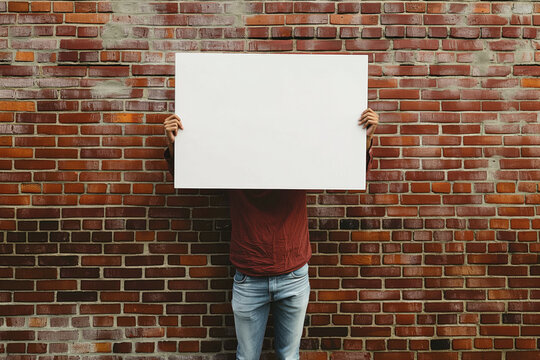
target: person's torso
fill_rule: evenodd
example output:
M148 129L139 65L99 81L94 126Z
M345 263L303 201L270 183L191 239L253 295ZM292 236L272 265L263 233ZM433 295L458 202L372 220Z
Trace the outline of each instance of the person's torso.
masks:
M306 192L302 190L229 190L232 228L230 254L231 262L243 273L254 276L271 276L286 273L297 269L305 264L311 256L308 227L306 200Z

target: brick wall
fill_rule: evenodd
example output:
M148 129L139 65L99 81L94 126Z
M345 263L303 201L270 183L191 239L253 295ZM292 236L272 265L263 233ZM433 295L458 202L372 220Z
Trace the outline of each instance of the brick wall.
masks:
M540 358L540 169L540 2L380 1L114 1L0 1L0 342L0 357L14 359L162 359L234 358L235 339L230 305L231 269L228 260L229 219L226 196L218 191L175 191L162 156L165 140L161 124L165 114L173 111L174 83L173 57L175 51L235 51L332 52L370 55L370 104L381 116L375 144L375 162L367 192L312 192L308 196L312 247L311 274L312 291L302 348L302 359L443 360L531 360Z

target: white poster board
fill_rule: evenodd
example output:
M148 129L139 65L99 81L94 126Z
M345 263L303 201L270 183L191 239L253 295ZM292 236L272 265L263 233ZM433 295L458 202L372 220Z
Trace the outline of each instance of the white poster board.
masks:
M358 124L358 120L367 106L368 59L366 55L183 53L176 53L175 112L182 120L184 130L179 132L175 142L175 169L174 184L176 188L296 189L365 189L366 159L366 131Z

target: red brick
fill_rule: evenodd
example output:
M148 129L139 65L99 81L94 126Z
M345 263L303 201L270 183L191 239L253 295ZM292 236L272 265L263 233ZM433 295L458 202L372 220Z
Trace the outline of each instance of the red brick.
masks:
M285 16L283 15L253 15L246 17L246 25L259 25L257 26L264 25L284 25L285 23Z
M148 75L152 76L159 75L174 75L174 65L132 65L132 75ZM115 70L115 67L110 68ZM119 69L126 69L123 67Z
M301 13L332 13L335 11L335 7L334 3L330 2L294 2L294 12Z
M392 3L385 3L384 6L384 12L387 13L401 13L405 11L405 7L403 3L394 2Z
M88 14L80 13L75 13L69 14L69 13L65 15L65 19L66 23L80 23L103 24L109 21L109 14L94 14L86 13Z
M483 41L479 40L442 40L442 46L443 50L454 51L478 51L483 50Z
M317 30L317 38L321 38L332 39L336 37L337 35L337 29L333 27L318 27Z
M394 49L413 49L432 50L436 50L439 48L439 44L438 40L426 39L395 39L393 43L394 43Z
M339 40L297 40L297 49L301 51L336 51L340 50L342 46L342 42Z
M207 330L204 328L191 327L187 328L167 328L167 337L172 338L203 338L207 336Z
M347 40L345 44L346 49L354 51L359 50L365 51L374 50L374 51L387 50L391 44L386 40Z
M440 110L440 106L439 102L431 101L401 101L400 104L400 110L405 111L436 111Z
M508 351L506 354L506 359L509 360L533 360L539 356L540 355L540 351Z
M249 44L249 51L289 51L293 50L293 40L273 40L271 41L265 40L263 41L251 41Z
M413 360L414 358L414 352L376 352L375 351L373 360Z
M361 25L359 24L368 25L378 25L378 17L375 15L364 15L342 14L344 15L338 14L330 15L330 24L339 25Z
M381 14L381 24L399 24L412 25L416 24L421 25L423 20L421 15L417 14Z
M384 74L390 76L424 76L428 74L428 67L423 65L402 65L404 66L398 65L399 66L393 65L386 65L383 69Z
M361 4L360 2L361 12L364 13L377 14L381 12L381 4L378 2L362 2Z
M286 24L290 25L311 24L324 24L328 23L328 16L321 14L295 14L293 15L286 15Z
M8 4L8 11L11 12L29 12L29 2L19 1L10 1Z
M345 2L341 3L338 3L337 6L338 13L356 13L360 12L361 4L357 3L349 2ZM362 5L366 5L365 3Z
M466 76L470 75L470 65L430 65L430 74L436 76Z
M351 330L351 336L356 337L373 337L388 336L390 331L390 327L352 327Z
M508 21L507 19L501 16L497 15L485 15L481 14L483 15L469 15L467 19L467 21L469 25L505 25L509 22Z
M382 29L373 27L364 27L361 31L361 38L382 38ZM340 38L355 38L359 37L360 30L354 27L340 27Z

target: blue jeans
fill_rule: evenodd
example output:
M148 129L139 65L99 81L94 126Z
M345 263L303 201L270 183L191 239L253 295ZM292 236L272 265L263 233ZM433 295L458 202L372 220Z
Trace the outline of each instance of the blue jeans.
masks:
M271 306L274 320L275 349L278 359L287 360L299 359L299 349L309 297L310 289L307 263L299 269L283 275L263 277L252 277L237 271L234 277L232 305L235 322L235 327L238 343L236 359L241 360L259 360L270 308Z

